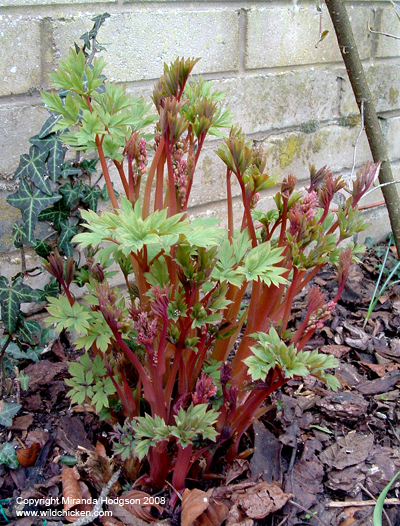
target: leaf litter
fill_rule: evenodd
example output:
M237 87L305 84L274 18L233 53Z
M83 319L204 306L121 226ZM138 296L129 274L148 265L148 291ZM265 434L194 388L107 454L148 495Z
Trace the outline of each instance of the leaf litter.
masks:
M336 372L342 388L338 393L329 392L314 378L299 381L294 379L272 398L274 405L244 438L243 448L248 450L247 454L220 468L214 480L197 481L197 487L188 486L176 511L168 510L168 505L140 503L134 506L108 505L114 516L101 518L102 526L143 526L147 524L171 526L260 526L295 525L372 526L373 501L400 468L400 343L399 286L392 287L377 305L364 328L364 319L376 278L376 253L370 250L360 266L353 265L343 296L330 321L309 343L308 349L316 349L339 358L340 364ZM65 494L66 474L74 473L73 490L96 498L116 468L121 469L119 461L111 458L111 448L105 437L107 426L96 417L88 406L69 407L64 381L71 352L66 343L57 340L46 355L46 359L25 368L30 377L28 391L21 396L21 409L9 428L0 427L4 453L10 445L22 460L20 467L0 465L0 499L14 498L3 506L9 520L16 519L16 496L37 499L52 496L55 500ZM326 268L314 279L326 292L334 294L333 270ZM118 483L110 489L110 496L134 495L139 503L149 488L142 486L124 492ZM297 298L292 324L300 322L306 299L303 291ZM386 510L393 525L400 522L400 506L391 506ZM138 474L132 461L121 479L133 483ZM73 470L62 463L64 458L78 464ZM30 518L24 522L19 519L18 526L30 526L34 521ZM390 495L396 494L397 481Z

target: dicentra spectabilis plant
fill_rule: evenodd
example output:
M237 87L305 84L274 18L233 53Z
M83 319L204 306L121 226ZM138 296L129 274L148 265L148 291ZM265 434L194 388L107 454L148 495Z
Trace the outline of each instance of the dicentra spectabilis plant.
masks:
M141 481L161 489L169 477L174 490L182 492L190 469L211 470L215 452L221 447L228 461L236 457L243 432L266 411L264 401L290 378L314 375L335 390L340 384L328 370L338 365L334 357L303 348L330 315L343 290L349 267L361 247L352 245L343 250L338 244L364 228L356 210L358 201L372 183L380 166L369 164L362 168L345 199L345 183L325 167L317 172L312 166L310 187L304 192L296 191L294 175L284 179L274 198L276 207L266 213L256 208L260 192L277 184L277 179L265 173L266 160L262 148L252 148L238 128L230 128L216 153L226 165L228 228L219 228L217 219L188 219L187 210L198 161L207 135L223 135L220 131L229 126L230 113L221 109L222 94L204 80L187 81L197 59L179 59L164 68L164 73L154 88L153 99L158 115L148 116L149 107L140 99L130 99L123 87L107 81L102 74L104 60L96 57L90 65L82 54L73 50L52 76L54 87L68 91L64 105L56 92L42 94L46 108L63 116L55 129L70 129L60 136L65 144L83 151L97 150L114 211L81 211L88 230L73 239L90 252L86 284L89 294L77 303L70 288L76 275L83 281L71 258L65 263L57 253L48 260L47 269L59 280L64 294L49 300L47 323L56 323L57 330L74 330L80 334L74 345L87 351L78 362L71 364L70 395L75 403L89 403L115 426L115 451L125 459L133 455L142 461ZM338 288L336 296L330 301L317 286L309 286L312 279L327 263L337 266ZM294 296L309 285L307 309L297 329L290 324ZM118 263L126 280L128 295L109 285L105 270L113 260ZM235 178L240 186L244 216L235 229L230 185ZM126 195L116 200L108 165L114 164ZM143 130L155 121L154 157L148 162L149 148ZM241 301L251 283L251 299L247 305ZM336 213L329 210L334 196L340 205Z

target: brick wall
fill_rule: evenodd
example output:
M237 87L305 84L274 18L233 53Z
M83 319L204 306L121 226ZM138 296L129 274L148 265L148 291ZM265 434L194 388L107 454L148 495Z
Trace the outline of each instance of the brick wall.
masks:
M41 108L39 90L49 88L48 73L54 70L57 60L65 55L70 45L92 26L91 17L107 10L111 15L100 32L100 41L106 45L108 66L105 72L110 79L126 83L130 92L148 97L154 81L161 74L163 63L179 56L203 57L194 70L215 82L218 88L226 91L226 103L250 139L261 142L269 152L269 169L271 173L294 174L303 182L307 178L309 161L319 166L327 164L337 173L349 174L353 163L354 145L359 133L358 113L326 8L321 23L330 33L316 48L319 32L319 19L314 2L291 2L284 0L243 2L235 1L119 1L75 0L68 3L62 0L0 0L0 118L2 134L0 144L0 248L9 263L12 259L10 230L19 213L4 201L14 184L12 177L21 154L29 148L28 138L39 130L47 115ZM400 41L370 33L367 29L368 20L374 29L400 35L400 25L389 1L347 2L355 35L387 139L395 176L400 176ZM211 141L206 146L200 164L200 177L193 187L192 213L225 215L224 169L214 153L216 142ZM389 230L385 209L381 208L365 212L376 227L370 231L380 236ZM356 166L371 158L364 134L358 143ZM371 201L381 201L382 195L377 191L370 195ZM269 206L266 193L261 200L261 206ZM239 212L238 198L235 209Z

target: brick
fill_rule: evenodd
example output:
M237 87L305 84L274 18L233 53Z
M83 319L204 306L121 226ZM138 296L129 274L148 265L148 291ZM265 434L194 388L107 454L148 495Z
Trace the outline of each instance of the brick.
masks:
M262 68L338 61L342 60L333 27L326 9L324 9L322 28L330 33L316 46L319 36L320 20L315 7L300 7L296 4L286 7L271 7L253 8L248 12L247 37L247 53L246 68ZM370 56L370 46L371 35L366 31L367 21L370 14L370 9L350 7L349 12L359 51L361 57L366 58Z
M0 0L0 7L11 7L34 6L32 5L39 6L39 5L46 6L50 6L60 4L65 6L65 0ZM102 0L74 0L73 4L82 4L101 3L105 2ZM107 4L108 3L116 2L116 0L107 0Z
M388 122L388 128L387 132L386 141L389 157L392 162L400 159L400 150L399 146L400 132L400 117L391 118Z
M337 83L335 71L310 67L304 70L267 75L257 75L244 77L232 78L217 83L217 88L226 91L226 105L235 116L234 121L242 126L244 133L264 132L274 129L300 125L311 120L329 120L337 116Z
M47 112L41 107L38 99L37 105L19 104L16 103L0 106L0 127L2 131L2 138L0 142L0 176L7 178L12 175L18 165L20 155L26 153L30 148L29 138L39 132L42 125L48 116Z
M196 170L191 192L190 203L191 206L218 201L226 199L226 166L217 155L216 152L218 145L217 140L212 146L210 145L202 150ZM232 176L232 196L240 196L240 188L234 176Z
M307 179L309 172L308 168L309 162L319 168L327 164L335 172L340 172L347 168L351 168L353 164L354 145L359 133L359 127L350 128L334 125L322 127L314 133L294 132L270 136L263 142L263 146L268 154L267 169L268 173L280 173L284 175L292 173L300 179ZM370 150L364 133L357 146L357 166L370 159Z
M23 93L27 92L30 88L39 86L41 81L41 61L40 38L40 20L34 17L21 16L17 15L0 15L0 27L1 49L2 57L0 63L0 96Z
M195 73L217 72L237 69L238 27L238 13L232 9L192 10L176 8L170 10L137 8L127 13L114 15L106 21L99 35L100 42L106 43L107 52L104 57L108 63L105 73L110 79L126 82L157 78L162 74L164 62L170 62L179 56L192 57L203 57L195 69ZM55 22L54 28L56 49L59 56L64 56L74 40L91 26L86 17L81 16Z
M392 111L390 110L400 109L400 87L399 83L400 75L400 62L394 62L390 64L378 64L366 68L366 75L376 107L377 112ZM340 104L340 110L342 115L347 115L358 114L358 109L356 105L353 92L345 70L337 74L344 79L342 85L342 94Z
M400 24L395 11L392 7L388 9L381 9L381 16L380 31L383 32L398 36L400 39ZM378 41L377 53L375 54L379 57L392 57L400 55L400 41L380 34ZM374 30L376 28L372 26Z

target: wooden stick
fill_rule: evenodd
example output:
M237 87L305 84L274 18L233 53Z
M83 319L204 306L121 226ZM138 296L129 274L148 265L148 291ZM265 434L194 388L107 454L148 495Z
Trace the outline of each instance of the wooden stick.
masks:
M342 502L338 501L332 501L325 504L326 507L331 508L357 507L374 506L376 503L376 501L371 499L369 500L360 501L352 500ZM384 500L384 505L400 505L400 499L394 498L389 498Z

